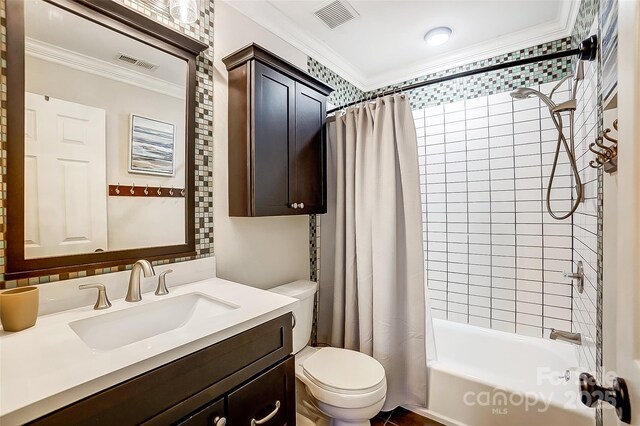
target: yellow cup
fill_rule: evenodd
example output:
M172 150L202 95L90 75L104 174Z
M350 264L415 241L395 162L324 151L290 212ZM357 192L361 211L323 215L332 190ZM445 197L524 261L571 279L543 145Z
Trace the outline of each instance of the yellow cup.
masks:
M16 332L31 327L36 323L39 305L39 292L38 287L31 286L12 289L0 293L0 320L5 331Z

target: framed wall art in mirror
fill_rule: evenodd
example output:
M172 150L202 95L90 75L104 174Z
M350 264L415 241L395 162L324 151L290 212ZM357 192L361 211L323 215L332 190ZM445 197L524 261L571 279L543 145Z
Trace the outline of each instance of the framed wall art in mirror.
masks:
M126 264L141 258L160 259L191 256L195 253L194 196L195 60L206 45L169 29L115 2L96 0L25 0L7 2L7 112L8 116L7 261L5 278L10 279ZM120 185L129 187L129 193L119 190Z

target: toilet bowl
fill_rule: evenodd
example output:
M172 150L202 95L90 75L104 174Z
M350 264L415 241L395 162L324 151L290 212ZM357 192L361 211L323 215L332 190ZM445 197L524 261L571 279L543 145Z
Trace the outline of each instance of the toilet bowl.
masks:
M368 355L355 351L345 349L328 347L318 348L307 346L311 333L313 318L314 297L317 290L317 283L308 281L298 281L276 287L270 290L299 300L293 310L295 325L293 332L293 344L296 361L296 377L297 409L298 413L316 424L328 423L333 426L363 426L370 425L370 421L381 409L385 401L387 386L384 369L378 361Z

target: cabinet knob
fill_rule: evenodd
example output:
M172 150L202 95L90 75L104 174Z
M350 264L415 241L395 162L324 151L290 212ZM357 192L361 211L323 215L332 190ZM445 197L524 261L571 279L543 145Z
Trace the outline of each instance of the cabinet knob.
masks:
M299 208L303 209L304 207L304 203L299 203Z
M227 418L223 417L216 416L213 420L213 425L211 426L225 426L226 424L226 419Z
M297 209L298 207L298 203L292 203L291 206L292 208Z

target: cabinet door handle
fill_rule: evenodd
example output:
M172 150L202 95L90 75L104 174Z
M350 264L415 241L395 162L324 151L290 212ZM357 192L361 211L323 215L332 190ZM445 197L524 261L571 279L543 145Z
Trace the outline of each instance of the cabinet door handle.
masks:
M297 209L298 207L298 203L293 203L292 205L291 203L291 208Z
M259 420L254 419L253 418L251 422L251 426L254 426L263 424L272 419L277 413L281 405L279 400L278 399L275 403L275 409L269 414L265 417Z
M226 419L227 418L223 417L216 416L213 420L213 425L211 426L225 426L226 424Z

